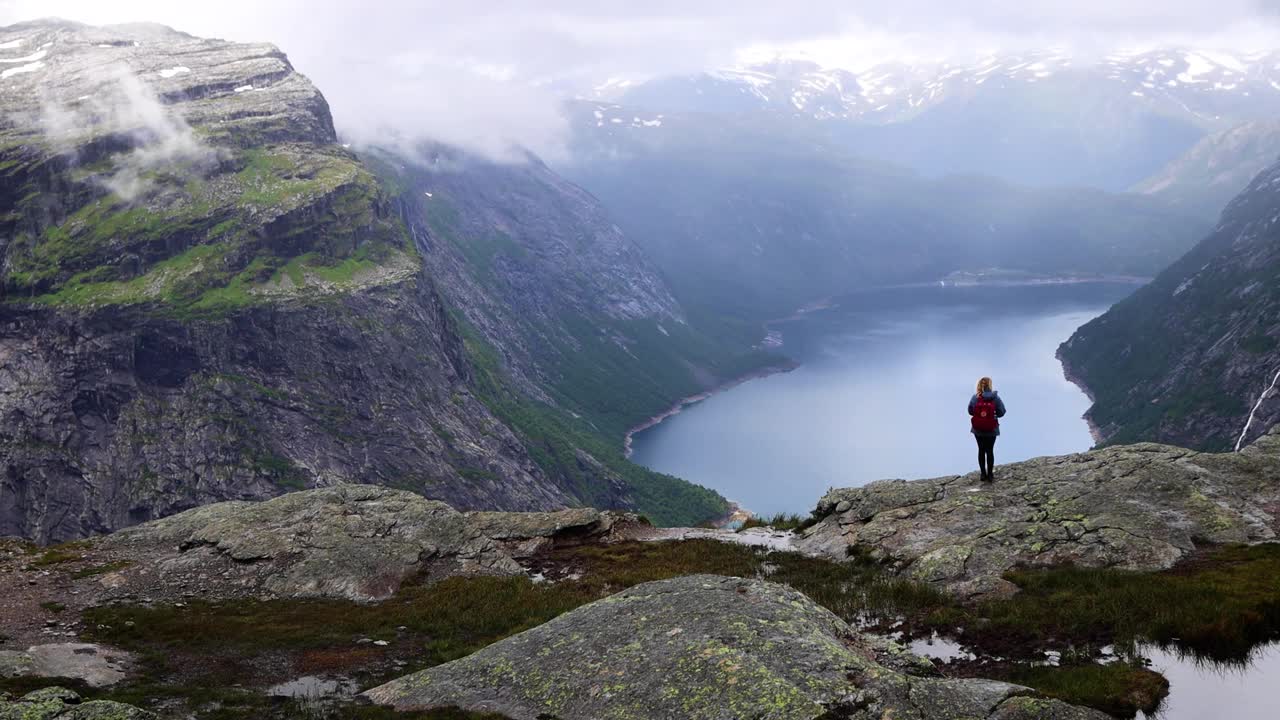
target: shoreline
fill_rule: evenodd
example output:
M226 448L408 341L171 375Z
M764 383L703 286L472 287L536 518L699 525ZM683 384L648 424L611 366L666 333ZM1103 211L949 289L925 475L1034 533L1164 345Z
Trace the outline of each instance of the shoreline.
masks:
M712 522L712 526L716 529L732 529L737 524L738 526L755 517L753 512L743 507L735 501L728 500L728 512L722 517Z
M687 407L703 401L715 395L731 389L746 382L792 371L799 367L801 363L791 360L784 363L770 365L730 379L704 391L682 398L666 410L651 417L628 430L624 437L623 450L625 458L630 459L633 453L633 435L651 428L680 413ZM730 504L740 510L745 509Z
M1112 276L1054 276L1013 279L992 279L986 280L968 279L958 280L943 278L937 280L872 287L867 290L941 287L950 288L1009 287L1030 287L1076 285L1100 283L1105 284L1144 285L1152 281L1153 277L1126 275Z
M1079 377L1075 375L1063 354L1060 346L1055 353L1055 357L1059 362L1063 370L1064 378L1082 391L1091 403L1091 407L1081 417L1086 423L1096 446L1106 441L1100 429L1090 416L1092 405L1096 404L1096 398L1093 392Z
M763 367L725 381L704 391L682 398L664 412L655 415L628 430L625 435L623 445L624 458L630 460L633 453L633 435L651 428L679 413L686 407L703 401L717 394L731 389L746 382L792 371L800 367L801 363L787 357L783 362ZM836 307L835 296L830 296L802 306L788 316L766 321L762 327L765 332L765 338L758 347L764 347L773 333L772 326L797 320L811 313ZM736 513L744 513L748 516L753 516L752 512L730 500L730 513L724 520L729 523ZM774 349L781 347L781 342L767 347Z

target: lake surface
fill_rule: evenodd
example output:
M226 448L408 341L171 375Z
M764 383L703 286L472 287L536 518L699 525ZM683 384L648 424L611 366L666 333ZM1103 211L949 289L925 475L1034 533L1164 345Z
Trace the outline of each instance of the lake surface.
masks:
M772 327L782 333L782 351L802 363L797 370L746 382L694 405L633 437L633 461L709 487L756 513L793 512L807 514L829 487L857 486L882 478L921 478L977 471L976 446L968 430L967 403L978 377L989 374L1009 409L995 451L997 464L1038 456L1086 451L1093 442L1082 415L1091 403L1065 376L1054 352L1076 329L1137 288L1131 284L1091 283L1016 287L926 287L870 291L840 298L834 306Z
M1137 720L1215 720L1220 717L1235 720L1272 720L1280 715L1277 710L1275 682L1280 679L1280 644L1271 643L1255 649L1248 663L1238 666L1223 666L1180 655L1174 651L1151 648L1142 649L1140 653L1152 661L1151 668L1163 674L1170 681L1170 692L1158 712L1150 716L1139 712Z

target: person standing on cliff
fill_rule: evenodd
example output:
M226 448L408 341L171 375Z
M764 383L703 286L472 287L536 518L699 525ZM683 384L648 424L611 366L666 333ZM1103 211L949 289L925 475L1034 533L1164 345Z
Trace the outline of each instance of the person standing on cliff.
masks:
M1000 434L1000 426L999 419L1005 415L1006 409L1002 399L994 389L991 377L982 377L977 384L976 391L969 401L968 412L971 417L971 431L977 441L979 465L982 481L991 482L994 478L994 446L997 438Z

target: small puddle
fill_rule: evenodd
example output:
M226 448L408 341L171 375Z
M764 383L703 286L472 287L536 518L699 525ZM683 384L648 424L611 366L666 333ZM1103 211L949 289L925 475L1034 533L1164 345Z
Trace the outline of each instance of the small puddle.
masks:
M282 697L298 699L318 699L334 697L351 696L359 691L359 686L355 681L348 678L329 679L311 676L304 676L273 686L267 690L266 694L273 697Z
M1139 654L1151 660L1151 669L1163 673L1170 683L1170 693L1154 715L1138 713L1138 720L1211 720L1215 718L1229 718L1233 720L1273 720L1279 716L1276 705L1276 685L1280 680L1280 643L1273 643L1256 648L1245 665L1224 665L1180 655L1176 650L1163 650L1157 647L1140 647Z
M918 656L926 657L947 664L956 661L970 661L975 659L975 655L965 650L957 643L946 638L940 636L935 633L931 637L912 640L908 645L910 652Z

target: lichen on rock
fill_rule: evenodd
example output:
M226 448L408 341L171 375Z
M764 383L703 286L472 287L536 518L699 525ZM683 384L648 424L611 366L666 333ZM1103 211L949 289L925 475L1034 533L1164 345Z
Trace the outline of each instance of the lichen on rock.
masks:
M78 693L61 687L49 687L31 692L15 700L10 700L0 697L0 720L156 720L157 715L126 704L102 700L83 701Z
M962 597L1009 594L1016 588L1001 576L1013 568L1070 565L1146 570L1165 570L1205 545L1275 541L1280 528L1276 510L1280 501L1280 428L1240 453L1203 453L1157 444L1121 446L1067 456L1043 457L999 467L994 483L979 483L975 474L913 481L895 480L876 482L863 487L833 490L820 501L815 512L822 519L793 542L802 551L841 559L855 546L890 560L906 576L940 586Z
M422 575L432 579L457 574L522 575L526 570L516 561L560 541L606 540L617 524L639 524L637 517L583 508L541 513L491 512L461 513L448 505L410 492L380 486L351 484L291 493L262 502L233 501L205 506L118 532L100 541L102 549L135 557L135 564L116 573L123 593L135 582L186 583L203 584L202 596L238 594L255 596L340 598L364 602L387 599L410 577Z
M1035 694L1027 688L1000 682L922 677L896 669L912 663L883 664L876 659L885 644L862 637L842 620L792 588L764 581L708 575L694 575L643 584L583 607L461 659L396 680L365 693L373 701L407 711L454 705L468 710L497 712L517 720L553 717L563 720L614 720L675 717L691 720L815 720L819 718L1050 718L1098 720L1105 715L1038 697L1032 706L1021 699Z

